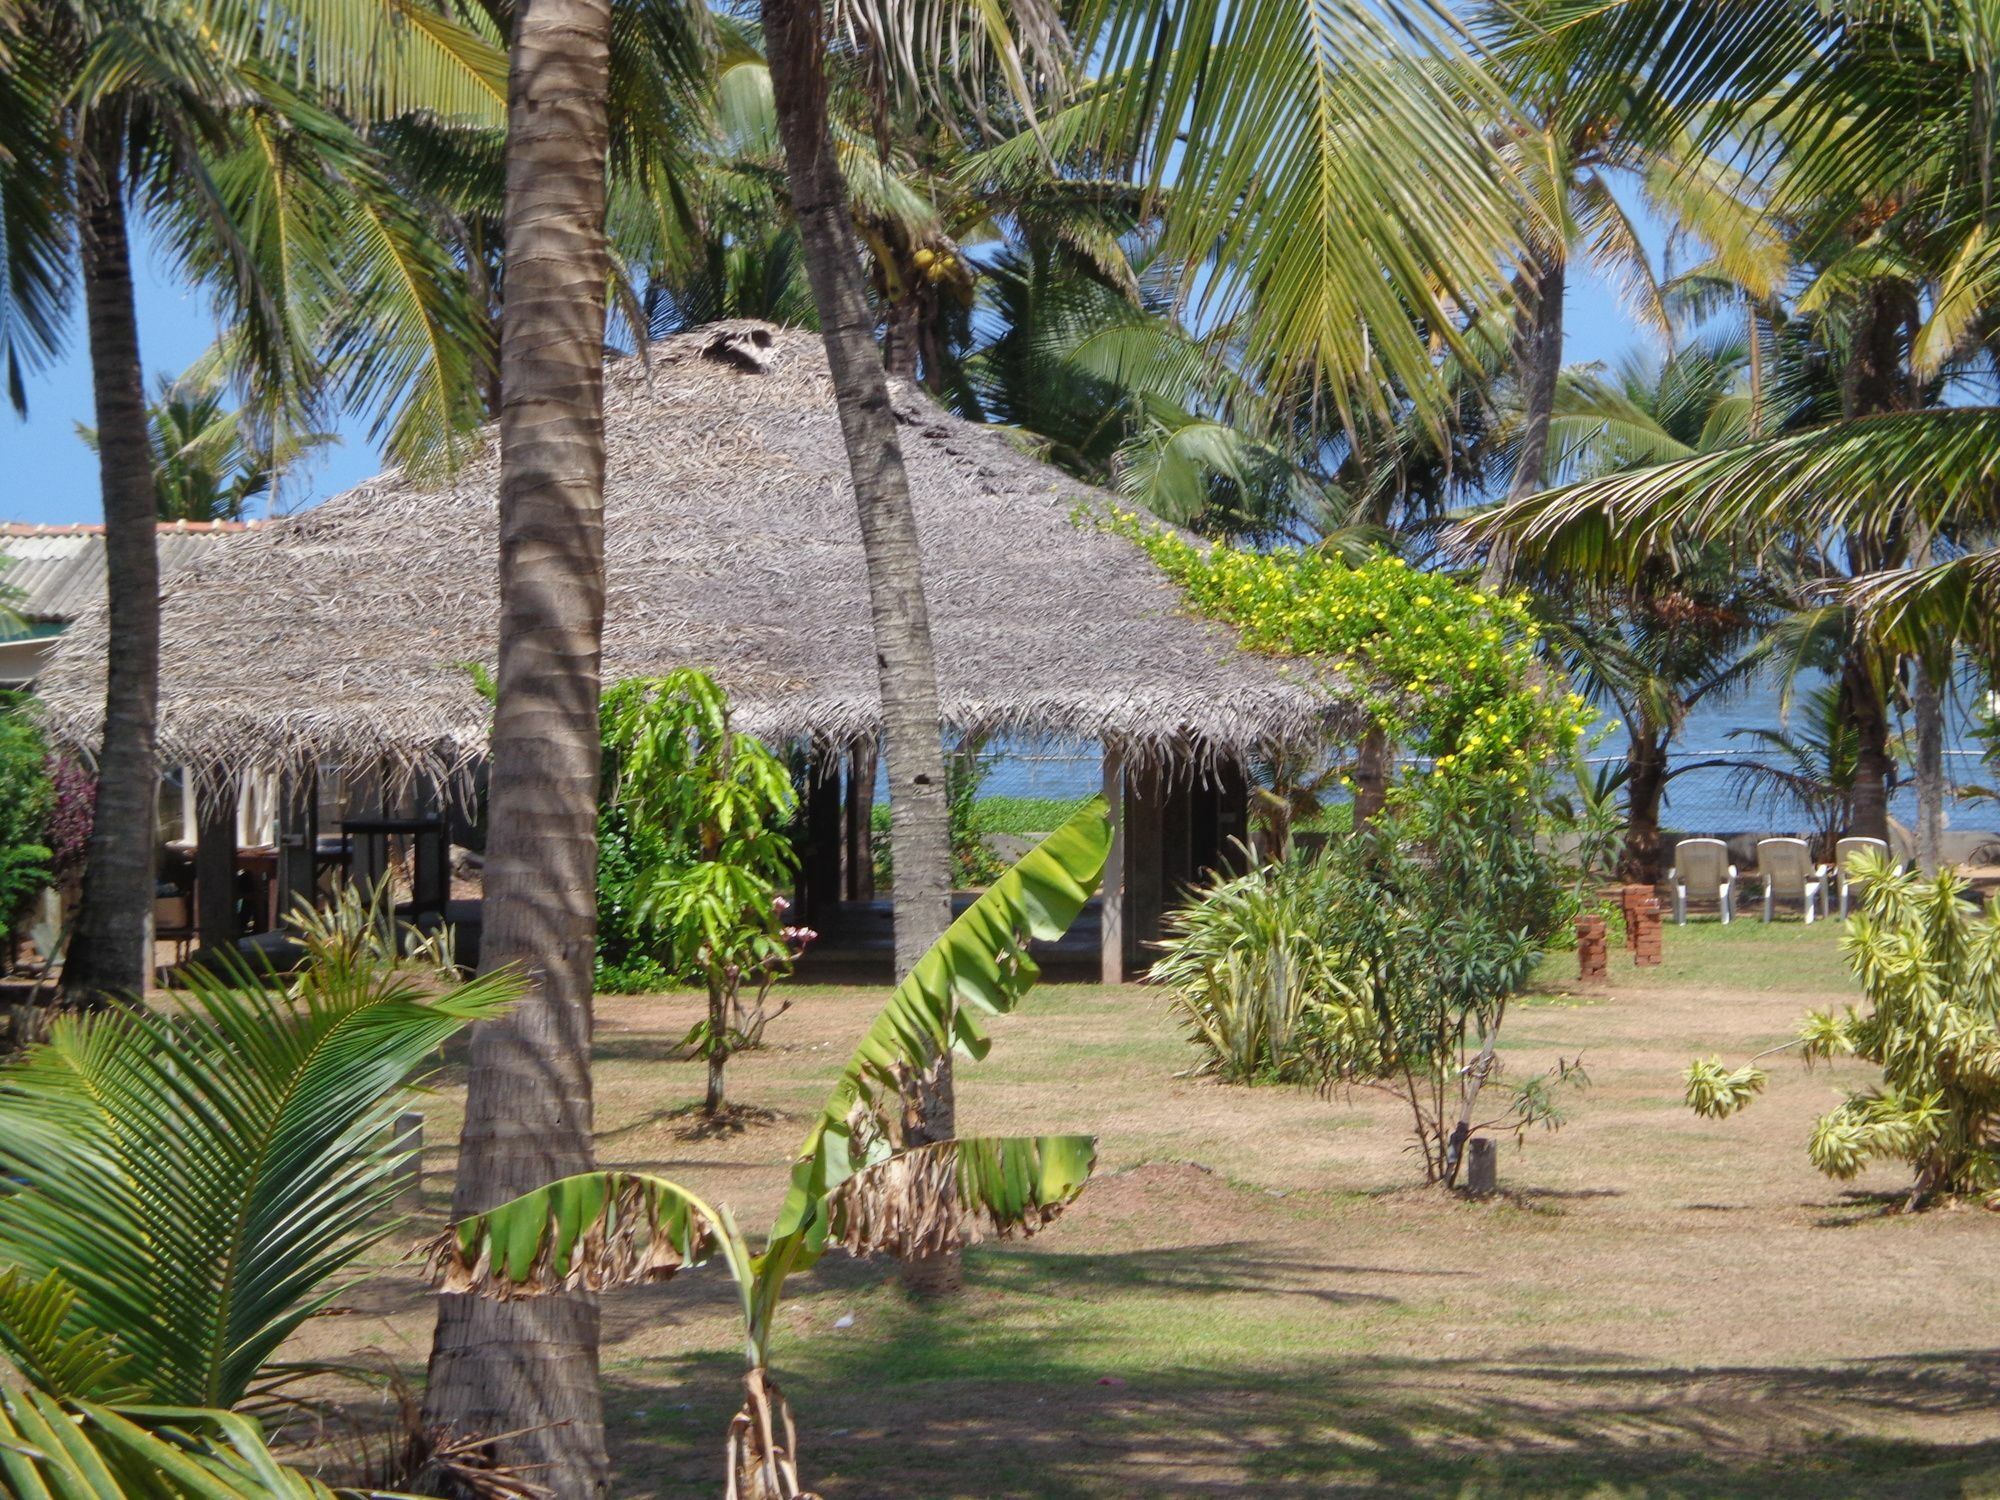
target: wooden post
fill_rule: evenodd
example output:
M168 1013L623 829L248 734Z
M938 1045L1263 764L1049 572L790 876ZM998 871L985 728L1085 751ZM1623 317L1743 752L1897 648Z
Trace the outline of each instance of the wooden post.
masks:
M1475 1197L1489 1196L1497 1192L1497 1150L1494 1142L1490 1137L1479 1136L1469 1142L1466 1185L1468 1193Z
M1114 744L1105 744L1102 757L1103 794L1108 809L1111 839L1101 886L1100 979L1106 985L1123 984L1126 974L1125 928L1126 904L1124 775L1122 750Z
M301 906L309 908L316 904L318 823L317 784L314 775L294 776L288 774L281 779L278 802L278 837L276 913L281 925L284 917Z
M371 900L388 872L388 840L385 834L364 834L349 836L350 859L348 873L350 883ZM345 816L350 819L380 819L385 815L380 765L372 765L346 777Z
M195 861L196 925L201 951L218 953L232 950L240 934L236 908L239 778L217 772L216 778L204 777L196 784L197 832Z
M391 1154L399 1158L396 1206L401 1212L412 1213L421 1211L423 1204L423 1113L416 1111L405 1111L397 1115L393 1126Z
M1134 971L1147 965L1153 957L1150 946L1161 936L1166 894L1165 877L1164 772L1157 764L1126 768L1123 829L1125 890L1124 939L1126 962Z
M844 888L846 899L855 902L872 900L875 895L872 848L872 817L877 766L877 744L871 739L853 747L848 754L844 834Z
M803 847L799 851L799 895L805 922L825 930L842 891L841 863L843 848L840 758L818 747L810 753L806 780Z

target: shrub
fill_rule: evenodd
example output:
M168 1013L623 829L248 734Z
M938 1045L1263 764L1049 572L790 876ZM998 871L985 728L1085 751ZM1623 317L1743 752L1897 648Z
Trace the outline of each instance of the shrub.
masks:
M608 904L624 951L613 950L604 977L629 983L658 973L705 987L709 1010L684 1043L710 1064L705 1109L712 1115L724 1107L724 1068L730 1055L761 1042L770 992L814 933L782 923L787 904L778 892L797 864L784 830L797 798L787 766L754 738L731 729L727 697L711 677L685 668L661 678L622 682L604 697L605 787L600 825L609 825L615 840L609 883L600 876L600 907Z
M1296 1039L1301 1016L1314 1008L1349 1001L1351 995L1339 978L1327 931L1329 860L1295 853L1284 861L1214 885L1195 900L1168 915L1165 955L1153 966L1149 977L1173 990L1172 1010L1200 1058L1193 1071L1237 1082L1296 1078L1302 1074Z
M1454 1184L1470 1138L1486 1132L1521 1134L1533 1126L1556 1127L1562 1118L1552 1084L1586 1082L1579 1066L1568 1062L1511 1088L1483 1118L1479 1108L1487 1086L1502 1076L1497 1044L1510 999L1526 985L1548 944L1569 922L1575 903L1560 862L1538 844L1515 789L1498 777L1483 784L1458 784L1447 799L1436 782L1339 849L1330 860L1324 931L1349 998L1317 1007L1302 1020L1300 1044L1304 1059L1323 1088L1365 1086L1385 1089L1408 1105L1428 1182Z
M52 851L49 845L50 819L55 803L47 746L16 698L0 694L0 938L12 933L52 877Z
M1867 1009L1808 1013L1794 1042L1809 1064L1836 1056L1853 1056L1881 1067L1880 1083L1852 1093L1817 1122L1807 1149L1816 1167L1835 1180L1850 1180L1877 1158L1905 1161L1915 1172L1907 1207L1918 1208L1942 1193L1983 1193L2000 1202L2000 903L1990 904L1982 915L1964 900L1968 885L1949 869L1933 877L1896 873L1889 861L1878 856L1857 858L1856 873L1867 883L1861 910L1849 923L1842 947L1863 988ZM1692 1061L1685 1074L1688 1105L1703 1117L1724 1118L1744 1108L1769 1080L1755 1059L1733 1072L1712 1058Z
M1316 856L1300 855L1217 885L1170 917L1167 950L1151 977L1175 989L1172 1004L1200 1058L1195 1070L1235 1081L1313 1081L1326 1090L1364 1086L1388 1091L1410 1108L1428 1182L1454 1183L1471 1137L1561 1123L1553 1084L1585 1081L1575 1063L1515 1086L1483 1117L1477 1106L1502 1069L1496 1046L1508 1004L1573 915L1576 898L1563 865L1540 845L1517 786L1491 777L1484 783L1427 779L1366 830Z

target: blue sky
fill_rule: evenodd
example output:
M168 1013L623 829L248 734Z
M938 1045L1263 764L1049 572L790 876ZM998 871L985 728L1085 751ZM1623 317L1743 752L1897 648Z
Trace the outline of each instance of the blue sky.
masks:
M102 517L95 458L76 435L76 423L93 421L88 360L79 316L61 362L28 382L29 416L24 421L0 407L0 469L10 481L0 492L0 520L42 523L92 522ZM216 330L205 300L181 285L148 253L136 268L142 352L150 390L159 371L176 372L192 362L212 343ZM1567 309L1568 359L1611 362L1646 340L1608 288L1585 273L1573 276ZM288 475L282 487L282 508L292 511L353 486L379 469L378 455L361 422L341 424L342 443L314 455Z

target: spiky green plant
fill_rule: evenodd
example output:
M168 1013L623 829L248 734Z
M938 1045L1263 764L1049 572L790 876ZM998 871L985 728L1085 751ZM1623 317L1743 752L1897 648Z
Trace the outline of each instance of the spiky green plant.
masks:
M1907 1206L1918 1208L1942 1194L2000 1194L2000 902L1990 902L1983 914L1966 902L1967 883L1950 869L1931 877L1897 872L1886 857L1865 854L1854 859L1854 874L1866 885L1861 912L1849 922L1842 949L1863 987L1866 1008L1808 1013L1794 1042L1809 1063L1837 1057L1854 1057L1881 1067L1880 1082L1851 1092L1815 1124L1808 1149L1815 1166L1832 1178L1850 1181L1876 1160L1903 1160L1915 1172ZM1744 1108L1768 1081L1755 1060L1732 1072L1712 1058L1691 1063L1686 1073L1688 1105L1706 1118L1724 1118Z
M120 1393L154 1405L230 1408L258 1392L284 1339L341 1289L337 1276L396 1225L382 1214L397 1191L402 1158L389 1133L410 1075L465 1024L501 1013L518 989L504 974L449 988L384 960L367 904L352 895L335 914L302 929L307 959L296 980L281 988L239 966L223 973L194 970L171 1012L126 1008L60 1018L46 1041L0 1071L0 1173L17 1186L0 1197L0 1265L35 1283L58 1277L67 1298L55 1329L67 1340L96 1335L118 1359ZM0 1305L0 1347L29 1371L30 1338Z

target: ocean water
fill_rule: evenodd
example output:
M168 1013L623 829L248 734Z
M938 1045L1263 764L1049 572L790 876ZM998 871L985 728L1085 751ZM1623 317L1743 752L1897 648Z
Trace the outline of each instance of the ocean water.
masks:
M1753 728L1806 730L1807 696L1822 680L1801 676L1793 685L1788 725L1782 686L1774 680L1755 681L1728 699L1703 704L1690 715L1670 753L1670 765L1727 760L1729 765L1705 765L1672 778L1667 788L1664 823L1681 832L1805 831L1804 815L1795 803L1744 787L1734 767L1754 761L1782 763L1784 756L1734 732ZM996 760L981 787L982 795L1065 798L1087 796L1102 787L1097 747L1018 736L992 744ZM2000 783L2000 769L1981 764L1979 748L1971 738L1970 694L1962 688L1952 699L1948 715L1946 770L1954 787ZM1947 828L2000 831L2000 802L1947 802ZM1915 820L1915 796L1907 768L1892 801L1892 815L1907 824ZM1593 754L1593 759L1612 764L1623 759L1623 729L1613 729ZM878 783L878 796L886 796L886 783Z

